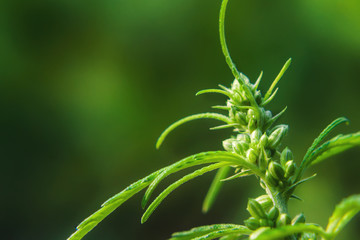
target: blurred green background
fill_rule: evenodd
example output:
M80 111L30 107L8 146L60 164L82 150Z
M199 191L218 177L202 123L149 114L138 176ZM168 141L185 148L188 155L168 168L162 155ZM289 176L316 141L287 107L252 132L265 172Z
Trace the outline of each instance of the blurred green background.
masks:
M233 78L223 59L218 38L218 13L221 0L104 0L100 1L44 0L25 1L17 0L3 0L0 4L0 72L1 139L0 150L2 159L1 188L1 227L2 239L65 239L74 231L77 224L97 209L102 202L134 181L181 158L201 151L221 149L221 141L231 134L230 130L207 131L218 122L209 120L194 122L174 131L158 152L154 147L157 137L169 124L182 117L195 113L209 111L211 105L222 104L226 99L216 95L193 96L198 90L216 87L219 83L229 86ZM266 91L286 60L293 57L292 65L281 81L277 99L268 107L276 113L288 105L288 111L281 121L290 125L290 131L286 141L298 162L318 133L337 116L347 116L352 123L348 126L340 126L337 132L351 133L360 130L359 92L360 58L360 1L356 0L272 0L231 0L228 6L226 28L229 49L239 69L253 80L264 70L262 92ZM167 198L146 224L141 225L141 194L127 202L91 232L85 239L166 239L173 232L205 224L234 222L239 223L249 216L245 209L247 197L255 197L262 192L253 178L238 180L226 183L213 209L206 216L201 213L201 203L214 174L209 174L181 187ZM360 192L360 148L347 152L320 165L313 170L320 172L314 180L298 188L297 195L303 198L304 202L290 201L290 209L293 214L303 210L309 221L325 225L335 206L343 197ZM356 218L338 239L358 239L360 218ZM181 175L168 178L168 183Z

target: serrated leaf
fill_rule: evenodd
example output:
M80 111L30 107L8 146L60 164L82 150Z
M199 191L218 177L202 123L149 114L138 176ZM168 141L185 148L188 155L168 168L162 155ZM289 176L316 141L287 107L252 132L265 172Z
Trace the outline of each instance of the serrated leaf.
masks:
M194 178L203 175L203 174L214 170L231 164L231 163L226 162L222 162L220 163L216 163L209 166L204 167L189 174L183 177L168 187L162 192L159 195L149 206L145 212L142 217L141 222L142 223L146 222L147 220L154 211L158 206L165 198L167 196L174 190L186 182L193 179Z
M356 195L354 195L344 199L336 207L332 215L329 220L326 231L334 237L341 231L344 227L360 210L360 194Z
M204 200L202 208L203 213L204 213L208 212L211 207L216 199L216 198L223 183L221 180L225 178L228 174L231 168L229 167L221 167L217 172L211 184L207 194Z
M239 234L247 235L251 233L252 231L248 229L249 228L243 226L239 226L231 229L227 229L215 231L199 237L194 238L193 240L209 240L230 235Z
M132 184L125 189L121 192L115 195L101 205L103 207L91 215L78 225L77 229L67 240L80 240L99 223L106 217L123 203L131 197L149 185L156 177L158 175L165 169L163 168Z
M305 169L305 168L309 166L311 159L310 157L311 155L314 151L324 139L335 127L342 123L348 122L348 119L344 117L341 117L336 119L327 126L313 142L311 146L308 149L301 163L297 173L296 176L296 180L299 180Z
M241 227L241 225L229 224L216 224L212 225L209 225L197 227L193 228L188 231L179 232L172 234L172 238L169 239L171 240L189 240L215 231L227 229L232 229L237 227Z
M190 156L167 167L161 172L151 184L147 190L145 194L142 203L143 208L148 201L152 193L159 183L165 178L171 174L190 167L195 166L202 164L205 164L219 162L227 162L252 170L256 175L262 176L262 174L256 165L250 163L243 158L239 155L232 153L224 151L211 151L197 154Z
M231 122L230 119L226 116L221 114L215 113L201 113L199 114L195 114L181 119L172 124L167 128L165 129L158 139L156 143L156 148L159 149L162 143L165 139L168 134L176 128L181 125L190 121L191 121L199 119L214 119L222 121L228 124L232 123Z
M360 146L360 132L356 132L358 133L343 135L339 135L321 145L321 146L314 150L310 157L311 161L310 165L314 165L330 157L338 154L351 148L356 146Z
M295 225L287 225L282 227L276 228L261 228L250 235L250 240L276 240L281 239L284 237L293 235L293 234L305 232L315 233L325 237L328 238L329 236L321 227L313 224L305 224L299 223Z

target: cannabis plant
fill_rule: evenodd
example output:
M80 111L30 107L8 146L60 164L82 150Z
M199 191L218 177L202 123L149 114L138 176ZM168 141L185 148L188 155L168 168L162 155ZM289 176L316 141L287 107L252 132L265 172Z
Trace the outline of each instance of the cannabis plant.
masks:
M344 227L360 209L360 195L353 195L343 200L336 208L329 220L327 227L323 228L316 224L306 222L305 217L302 213L291 217L288 211L288 201L292 198L298 198L294 193L296 187L314 177L303 178L305 170L323 161L352 147L360 144L360 132L344 135L339 135L329 140L325 141L326 136L339 124L349 122L346 118L340 117L328 125L313 142L301 161L296 162L290 149L281 145L284 138L288 131L288 126L284 124L274 125L286 109L275 115L271 111L266 109L267 104L273 100L278 90L276 85L290 64L291 59L288 60L264 96L258 88L262 77L262 72L254 84L243 74L238 71L230 57L225 40L224 27L225 12L228 0L223 0L221 5L219 26L222 51L235 79L230 88L220 85L218 89L209 89L200 91L196 94L217 93L224 95L228 98L225 105L212 108L227 111L227 115L215 113L204 113L192 115L176 122L170 126L162 133L155 146L159 148L168 134L177 127L192 120L208 118L218 120L224 124L211 129L233 128L234 135L222 142L224 150L220 151L212 151L195 154L157 171L134 183L102 204L101 208L82 222L68 239L73 240L81 239L108 215L136 193L147 188L141 204L146 209L141 219L141 223L145 223L157 207L170 193L183 184L206 173L217 170L215 177L205 198L203 206L203 212L207 212L212 205L223 181L227 181L246 176L253 176L259 180L260 187L264 189L264 194L254 199L249 199L247 205L249 218L244 221L244 225L230 224L219 224L197 227L187 231L174 233L170 239L174 240L199 239L219 239L224 240L247 239L292 239L310 240L321 239L330 240L335 238ZM153 192L160 182L173 173L195 166L199 168L184 176L166 188L148 205Z

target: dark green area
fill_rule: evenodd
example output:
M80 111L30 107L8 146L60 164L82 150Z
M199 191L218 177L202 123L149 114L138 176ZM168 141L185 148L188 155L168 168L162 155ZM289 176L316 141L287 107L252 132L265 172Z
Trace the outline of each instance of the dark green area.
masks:
M227 130L207 131L218 122L207 120L194 122L171 133L159 151L155 151L155 142L161 131L177 119L194 113L211 111L209 106L224 103L225 97L207 95L195 97L197 90L216 87L219 83L228 86L234 80L222 56L218 35L218 15L220 0L153 0L53 1L37 0L33 1L5 0L0 3L0 137L2 206L1 229L3 239L66 239L83 219L98 209L101 203L133 182L156 170L191 154L203 151L221 149L221 142L232 133ZM334 134L360 131L360 113L358 105L360 101L360 2L356 0L339 1L333 0L292 0L230 0L225 24L229 50L238 68L254 82L261 70L265 72L261 88L264 94L288 57L292 57L292 64L279 84L280 88L276 98L269 106L275 113L289 106L281 121L291 126L286 142L293 151L296 162L300 160L314 139L325 126L338 116L346 116L350 121L350 126L341 126ZM220 223L240 223L249 216L245 209L248 197L256 197L254 178L242 179L225 183L218 200L206 216L201 213L202 201L211 182L212 174L185 185L169 196L144 226L140 224L141 212L140 195L123 205L84 239L165 239L175 232L201 225ZM305 202L290 201L290 211L296 213L303 210L308 221L325 225L335 206L344 197L360 192L360 149L354 149L316 167L318 177L298 188L297 193ZM339 239L357 239L359 216L339 235Z

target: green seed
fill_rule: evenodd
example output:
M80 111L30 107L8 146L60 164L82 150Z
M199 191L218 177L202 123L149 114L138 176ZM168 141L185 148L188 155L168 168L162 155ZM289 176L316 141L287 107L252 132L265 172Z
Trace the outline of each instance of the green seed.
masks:
M282 151L280 160L281 164L281 165L285 166L286 162L287 162L294 159L293 156L292 152L291 151L287 146L283 151Z
M295 174L296 167L295 163L292 160L288 161L285 165L285 178L289 178L289 177L293 176L294 172Z
M286 125L279 125L278 128L273 131L270 135L268 141L268 147L272 149L276 149L280 144L282 140L285 136L286 135L288 130L288 126Z
M247 227L251 230L255 230L259 228L260 226L260 224L259 220L254 218L255 217L250 217L250 218L244 221L246 227Z
M272 161L273 162L270 162L268 169L269 169L269 173L276 179L279 180L283 180L284 178L284 174L285 174L284 170L280 164L276 162Z
M254 199L249 199L247 209L251 215L252 216L255 218L259 219L266 218L266 215L264 210L262 206Z

